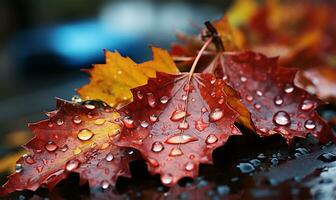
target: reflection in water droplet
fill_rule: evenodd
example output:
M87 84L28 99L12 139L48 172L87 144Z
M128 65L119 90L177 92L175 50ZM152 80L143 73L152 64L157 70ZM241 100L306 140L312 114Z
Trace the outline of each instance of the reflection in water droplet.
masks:
M151 93L147 93L147 95L148 105L153 108L156 106L156 101L154 95Z
M58 147L54 142L50 141L45 145L45 149L50 152L51 152L55 151Z
M68 149L68 145L65 144L61 149L62 152L66 152Z
M262 93L259 89L258 91L257 89L256 94L261 97L262 95L263 97L263 91Z
M283 104L283 100L280 96L276 96L274 99L274 100L275 105L279 105L278 106Z
M147 128L149 125L150 124L146 121L142 121L141 124L141 125L143 128Z
M133 119L132 119L128 116L127 116L122 119L124 120L122 120L126 128L132 129L130 128L135 128L134 122Z
M158 153L156 152L161 152L164 148L163 144L160 142L157 141L153 143L152 146L152 151Z
M71 160L67 162L66 166L66 170L68 171L72 171L78 168L80 164L80 163L76 158L75 160Z
M246 98L247 101L252 102L253 101L253 97L251 95L247 95Z
M186 111L182 110L175 110L172 114L170 118L172 121L178 121L182 119L187 115Z
M183 155L183 153L181 149L177 147L173 147L175 148L172 148L169 155L172 156L178 156Z
M291 93L295 90L294 89L293 85L290 84L286 84L284 90L286 93Z
M185 166L185 168L187 171L191 171L194 170L195 166L192 162L187 162Z
M106 161L110 162L111 161L115 158L114 157L112 153L108 153L110 154L107 154L105 160L106 158Z
M26 155L25 157L24 155L25 161L26 163L30 164L30 165L35 163L35 161L31 155Z
M216 81L216 79L213 79L209 82L212 84L214 84Z
M209 144L213 144L217 142L218 140L218 138L213 134L209 134L206 139L206 143Z
M182 100L187 100L187 95L182 95Z
M167 185L171 183L172 183L173 179L173 178L171 174L165 174L161 176L161 180L163 184Z
M304 125L306 129L312 130L315 129L316 125L314 121L312 120L308 120L304 123L306 124Z
M56 123L58 123L56 124L60 126L64 124L64 121L63 120L59 118Z
M248 79L244 76L241 76L240 78L241 82L246 82L247 80Z
M260 104L254 104L254 108L258 110L262 107L261 106Z
M101 186L103 190L104 188L104 190L109 188L109 183L105 180L103 182L102 180Z
M204 113L208 111L204 106L201 110L202 113Z
M95 106L91 104L85 104L85 106L86 108L91 110L95 109Z
M97 125L103 125L106 121L106 120L102 118L99 118L97 119L93 122Z
M143 93L142 95L141 91L137 91L137 97L141 100L143 97Z
M212 112L210 113L209 117L209 121L214 122L220 120L224 115L224 114L222 110L218 108L217 108Z
M15 166L15 172L18 173L22 172L23 171L23 167L22 164L17 163Z
M189 128L189 124L186 122L183 122L179 123L179 124L178 128L183 130L187 130Z
M160 101L162 104L166 104L168 102L169 98L167 96L163 96L160 98Z
M152 114L152 116L151 114L149 118L151 122L156 122L157 120L157 116L154 114Z
M80 124L82 121L80 117L80 116L77 115L73 117L73 123L78 124Z
M273 117L273 121L278 125L284 125L282 126L288 125L292 122L291 121L290 117L288 113L284 111L280 111L276 113Z
M81 141L86 141L91 139L94 135L95 134L91 131L87 129L83 129L79 131L77 135L78 139L83 140Z
M165 143L172 144L185 144L190 142L197 141L198 139L189 135L184 134L182 135L174 135L168 138L165 142Z
M314 107L314 103L310 100L304 100L302 103L300 108L302 109L300 110L307 111L313 108Z

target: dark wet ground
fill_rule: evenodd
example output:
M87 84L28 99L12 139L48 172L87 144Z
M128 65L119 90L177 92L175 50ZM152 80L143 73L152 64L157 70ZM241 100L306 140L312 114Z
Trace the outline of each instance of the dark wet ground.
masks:
M141 160L130 163L133 179L119 178L115 189L106 190L98 189L90 190L87 184L82 186L78 185L79 178L78 174L71 174L70 178L61 182L51 193L45 189L40 189L34 193L28 191L18 192L11 195L10 199L135 199L178 199L182 200L225 199L325 199L336 199L336 145L331 143L323 145L319 144L314 138L310 136L306 139L297 139L293 148L289 149L284 139L277 135L266 138L259 138L247 130L241 128L245 136L233 136L223 147L216 149L213 155L214 159L214 165L200 165L200 176L194 180L187 178L180 181L178 185L170 189L162 186L158 176L151 176L147 171L145 163ZM326 120L330 120L336 116L335 107L331 106L326 106L319 111Z

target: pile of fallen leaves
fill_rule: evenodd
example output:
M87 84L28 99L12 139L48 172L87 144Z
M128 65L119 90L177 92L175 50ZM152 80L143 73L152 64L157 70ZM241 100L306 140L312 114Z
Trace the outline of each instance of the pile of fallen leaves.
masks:
M327 100L333 102L335 98L335 67L334 69L336 29L328 24L336 19L332 8L324 5L297 4L281 5L274 1L268 1L252 10L251 17L231 26L227 17L213 22L206 22L200 36L178 35L182 43L173 45L171 52L158 48L152 48L153 60L138 64L116 52L105 51L106 64L97 64L90 70L91 82L78 90L79 97L75 97L70 101L57 99L57 110L47 113L48 119L28 125L36 136L23 147L30 153L24 155L17 161L15 172L1 189L0 194L4 196L12 192L28 189L33 191L40 187L47 187L51 189L71 172L79 172L81 183L88 182L91 188L107 189L115 186L118 176L130 177L129 162L141 159L146 161L150 174L159 174L163 185L172 186L185 177L197 177L200 163L212 164L212 151L225 144L230 136L242 134L236 125L250 129L256 134L263 137L280 134L291 147L295 137L305 138L310 133L322 143L336 140L329 126L316 112L316 108ZM302 67L299 74L292 66ZM314 19L308 23L300 23L308 18ZM228 15L235 16L233 10ZM290 13L283 17L284 12Z

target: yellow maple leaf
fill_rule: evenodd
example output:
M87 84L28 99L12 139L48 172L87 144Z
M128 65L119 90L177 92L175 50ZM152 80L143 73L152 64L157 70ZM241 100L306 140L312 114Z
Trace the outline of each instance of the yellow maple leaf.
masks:
M138 64L131 60L130 58L121 56L118 52L113 52L105 51L106 63L104 64L96 64L90 72L91 80L89 84L85 85L77 91L83 100L99 99L107 103L112 107L129 102L132 98L132 94L129 89L143 85L147 83L148 78L154 78L156 73L156 72L175 73L179 72L174 62L167 51L152 46L153 60Z

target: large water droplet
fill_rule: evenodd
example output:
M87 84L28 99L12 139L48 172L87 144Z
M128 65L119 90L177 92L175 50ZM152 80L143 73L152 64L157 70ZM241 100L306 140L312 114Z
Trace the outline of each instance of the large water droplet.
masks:
M324 162L332 162L336 161L336 155L332 153L324 153L318 157L318 159Z
M122 119L124 120L122 120L126 128L135 128L134 122L133 118L132 120L129 116L127 116Z
M171 183L172 183L173 179L173 178L171 174L165 174L161 176L161 180L163 184L167 185Z
M179 156L183 155L183 153L181 149L177 147L173 147L175 148L172 148L169 155L172 156Z
M214 122L220 120L224 115L224 114L222 110L218 108L217 108L212 112L210 113L209 117L209 121Z
M168 138L165 142L165 143L174 144L185 144L190 142L197 141L198 139L189 135L183 134L181 135L175 135Z
M73 123L78 124L80 124L82 121L80 117L80 116L77 115L73 117Z
M190 162L187 162L185 166L185 169L188 171L190 171L194 170L195 166L194 163Z
M213 144L217 142L218 140L218 138L213 134L209 134L206 139L206 143L209 144Z
M284 111L280 111L278 112L273 116L273 120L276 124L286 126L284 125L288 125L292 122L291 121L290 117L288 113Z
M17 163L15 166L15 172L18 173L22 172L23 171L23 167L22 164Z
M286 84L284 90L286 93L292 93L294 90L294 88L292 84Z
M151 122L156 122L158 118L155 114L152 114L152 116L151 114L149 118Z
M169 98L167 96L163 96L160 98L160 101L162 104L166 104L168 102Z
M182 110L175 110L172 114L170 118L172 121L178 121L182 119L187 115L186 111Z
M66 166L66 170L68 171L72 171L78 168L80 164L80 162L79 161L75 159L76 160L71 160L67 162Z
M308 120L304 123L306 124L304 125L306 129L312 130L315 129L316 125L314 121L312 120Z
M154 95L151 93L147 93L147 95L148 105L153 108L156 106L156 101Z
M106 158L106 161L110 162L111 161L115 158L114 157L112 153L108 153L110 154L107 154L105 160Z
M178 128L183 130L187 130L189 128L189 124L188 123L184 121L184 122L179 123L179 124Z
M313 108L314 107L314 103L310 100L304 100L301 105L300 107L302 109L300 110L307 111Z
M104 190L109 188L110 183L109 185L108 181L104 180L103 182L102 180L101 186L103 190L104 188Z
M241 163L238 165L237 166L240 170L242 173L250 173L256 170L255 169L255 168L252 164L248 163Z
M202 131L206 129L209 125L208 123L203 122L203 120L197 120L199 121L195 121L195 127L198 131Z
M160 142L157 141L153 143L152 146L152 151L155 152L161 152L164 148L163 144Z
M279 106L283 104L283 100L280 96L276 96L274 99L275 106L276 105L278 105Z
M54 142L50 141L45 145L45 149L50 152L51 152L55 151L58 147Z
M142 121L140 125L144 128L147 128L149 125L150 124L146 121Z
M79 131L77 135L77 136L80 140L85 141L90 140L94 135L95 134L91 131L87 129L83 129Z

